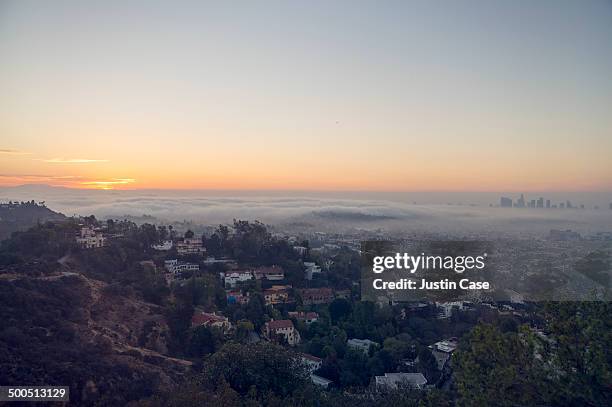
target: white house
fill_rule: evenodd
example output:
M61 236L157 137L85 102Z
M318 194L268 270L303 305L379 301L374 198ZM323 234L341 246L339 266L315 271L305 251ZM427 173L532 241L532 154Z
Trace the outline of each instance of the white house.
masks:
M76 241L81 247L87 249L104 247L106 243L106 239L101 231L95 229L91 226L87 227L81 227L80 234L76 237Z
M199 265L194 263L181 262L176 259L170 260L165 260L164 265L168 272L176 275L182 272L189 271L199 271Z
M225 285L234 288L236 284L251 280L254 278L251 271L234 271L223 275Z
M312 355L308 354L301 354L301 358L303 363L311 374L322 367L322 359Z
M154 250L161 251L166 251L170 250L173 246L173 244L172 240L167 240L162 242L159 244L154 244L151 246Z
M308 280L312 280L313 276L313 275L322 273L321 272L321 268L314 262L304 262L305 270L305 278Z
M375 342L368 339L358 339L352 338L347 341L347 346L352 349L361 351L364 353L368 353L371 346L378 347L378 343Z
M375 382L377 390L392 389L397 389L401 384L418 389L424 389L427 382L427 380L422 373L385 373L385 376L375 376Z
M436 305L439 310L438 319L442 319L451 318L453 309L462 310L466 309L465 303L462 301L455 301L453 302L436 303Z
M449 353L453 353L456 349L458 346L458 342L456 338L449 338L451 339L444 340L437 342L432 345L429 346L429 348L442 352Z
M333 382L330 380L320 376L313 374L310 375L312 383L316 385L324 388L328 388Z

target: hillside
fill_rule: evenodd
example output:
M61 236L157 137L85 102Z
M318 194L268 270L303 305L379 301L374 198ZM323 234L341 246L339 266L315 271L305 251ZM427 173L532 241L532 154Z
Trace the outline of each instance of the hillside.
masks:
M126 293L117 294L107 283L86 277L79 272L79 265L64 257L61 266L51 273L33 277L17 271L0 274L0 317L5 328L0 329L0 382L7 385L27 383L33 385L69 385L71 389L71 402L78 404L122 405L129 401L149 396L155 391L171 388L189 369L191 362L166 356L167 348L168 325L160 307L143 301Z
M49 221L54 221L67 219L64 215L53 211L44 205L44 203L37 203L32 200L28 202L16 202L0 203L0 240L10 237L13 232L26 230L39 223L43 223Z

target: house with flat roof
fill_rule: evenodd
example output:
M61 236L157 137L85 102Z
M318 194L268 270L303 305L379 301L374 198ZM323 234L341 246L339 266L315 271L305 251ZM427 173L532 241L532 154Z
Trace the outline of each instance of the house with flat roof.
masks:
M450 339L443 340L435 343L429 346L430 349L446 353L453 353L456 349L458 346L458 342L457 338L448 338Z
M320 274L322 271L320 267L314 262L303 262L303 264L305 268L305 278L308 280L312 280L314 275Z
M154 250L161 251L167 251L173 248L173 244L172 240L166 240L158 244L154 244L151 246Z
M310 375L310 376L312 383L318 386L322 387L326 389L334 382L330 380L320 376L313 374Z
M97 229L91 226L85 226L81 227L79 235L76 238L76 242L83 248L87 249L100 248L106 246L106 238L100 229Z
M385 376L375 376L375 383L377 390L396 389L402 385L421 390L425 388L427 380L422 373L385 373Z
M242 283L253 279L253 273L249 270L237 270L226 273L222 273L223 278L225 286L228 286L234 288L238 283Z
M352 338L348 340L347 341L347 346L351 349L360 351L364 353L368 353L370 349L370 347L375 346L373 347L377 347L380 345L376 342L372 341L368 339L360 339Z
M184 262L177 259L172 259L168 260L165 260L164 264L165 268L168 272L172 274L177 275L183 272L189 271L193 272L194 271L199 271L199 265L195 263Z

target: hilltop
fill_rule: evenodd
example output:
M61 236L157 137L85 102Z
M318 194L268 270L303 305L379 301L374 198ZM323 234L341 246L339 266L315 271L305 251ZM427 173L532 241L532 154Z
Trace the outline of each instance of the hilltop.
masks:
M65 220L67 218L62 214L54 211L45 206L44 202L37 203L33 200L26 202L14 202L10 201L6 203L0 203L0 240L8 238L13 232L26 230L39 223L43 223L49 221Z

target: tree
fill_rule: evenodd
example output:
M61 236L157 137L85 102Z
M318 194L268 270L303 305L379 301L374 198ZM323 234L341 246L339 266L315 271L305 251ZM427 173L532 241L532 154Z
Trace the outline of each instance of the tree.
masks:
M223 380L227 382L233 390L244 396L253 390L257 391L268 390L279 396L284 397L290 395L295 391L307 384L308 377L306 369L297 354L291 352L280 346L269 343L246 344L228 343L218 351L204 360L204 369L203 376L204 382L219 382Z
M437 361L429 349L425 347L421 347L418 353L419 364L419 371L422 372L427 379L429 384L435 384L438 380L440 376L440 372L437 365Z
M454 376L459 398L457 403L461 406L478 406L487 405L506 406L529 405L546 405L549 401L549 387L545 380L546 375L540 359L536 357L534 340L526 330L522 336L512 332L502 334L496 326L485 324L477 326L467 335L462 340L458 349L453 356Z
M329 306L329 312L333 323L336 324L340 319L344 318L350 314L351 310L351 305L346 299L338 298L332 301Z
M236 341L243 342L247 341L250 333L254 331L254 327L253 323L247 320L241 320L236 324L236 328L234 333L234 337Z
M200 358L207 354L214 353L220 344L222 339L222 333L218 330L203 326L196 327L192 333L188 351L190 357Z
M184 350L188 339L188 332L191 325L191 321L194 310L192 303L188 302L179 302L167 311L167 321L172 335L171 337L170 346L174 351L176 353L180 353L183 348Z
M544 355L557 373L554 398L555 404L595 406L604 405L612 398L612 391L610 385L612 381L612 373L610 369L612 358L610 347L612 340L612 322L610 318L612 311L611 302L577 302L547 303L544 309L546 318L549 322L547 328L553 346L549 355Z

